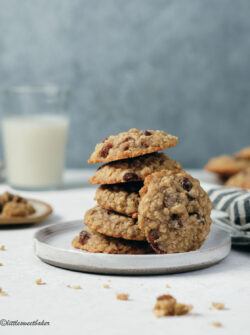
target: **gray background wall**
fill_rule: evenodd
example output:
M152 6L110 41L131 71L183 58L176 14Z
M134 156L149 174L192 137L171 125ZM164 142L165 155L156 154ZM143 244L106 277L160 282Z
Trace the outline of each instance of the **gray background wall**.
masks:
M201 167L209 157L226 152L231 153L250 143L249 135L250 115L250 0L244 0L112 0L0 0L0 85L8 85L53 83L69 86L71 90L67 111L71 118L71 126L67 164L72 167L86 166L86 161L96 142L109 135L134 127L145 129L162 129L180 137L180 145L170 152L171 157L179 159L185 167Z

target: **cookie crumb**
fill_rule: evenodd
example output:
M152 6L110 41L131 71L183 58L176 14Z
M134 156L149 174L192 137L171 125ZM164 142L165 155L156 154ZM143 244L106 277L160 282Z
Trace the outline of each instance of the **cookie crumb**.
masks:
M119 293L117 294L116 295L116 299L119 300L128 300L129 298L129 294Z
M0 262L0 266L3 266L2 262L1 264Z
M43 280L40 278L38 279L37 279L35 283L38 285L46 285L46 283L41 281Z
M216 327L222 327L222 324L220 322L216 321L217 322L213 322L212 325Z
M104 284L103 287L107 289L110 287L108 284Z
M6 250L4 245L3 244L0 248L1 251L5 251Z
M170 288L170 287L167 283L165 286L166 288Z
M223 310L225 307L224 303L214 302L212 303L212 307L218 310Z
M111 281L112 280L108 280L109 284Z
M8 293L3 291L1 287L0 288L0 296L8 296Z
M168 294L166 294L158 297L154 308L153 311L156 317L169 316L175 316L184 315L188 313L192 310L193 306L180 303L177 303L176 299L172 296Z
M67 285L68 288L71 288L77 290L81 289L81 286L80 285L76 285L72 286L71 285Z

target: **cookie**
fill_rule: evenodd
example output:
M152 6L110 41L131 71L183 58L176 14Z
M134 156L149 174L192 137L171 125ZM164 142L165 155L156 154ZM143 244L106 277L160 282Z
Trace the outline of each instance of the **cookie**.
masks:
M156 153L152 154L146 155L131 159L123 160L106 164L100 167L90 179L89 182L91 184L111 184L128 182L135 181L142 181L149 175L154 172L159 171L164 169L167 170L181 169L181 164L171 159L164 153Z
M147 242L132 241L115 238L106 236L101 234L97 232L91 231L88 227L81 232L79 236L75 237L72 242L73 247L87 251L95 253L120 254L143 254L152 253L152 250Z
M116 212L124 214L136 218L138 213L139 195L139 191L143 184L142 182L133 182L129 183L125 183L106 185L101 185L97 190L94 198L98 203L102 207L108 210L112 210Z
M236 187L244 189L250 189L250 167L246 169L229 178L226 182L225 185L229 187Z
M178 138L174 136L165 133L165 132L157 130L146 130L130 129L129 131L120 133L117 135L106 138L100 143L96 145L94 152L91 155L87 163L103 163L108 162L135 157L151 153L176 146L178 142Z
M98 232L105 235L114 237L118 238L122 238L132 240L137 240L142 241L146 239L143 233L139 228L137 224L137 220L114 212L106 210L99 206L95 206L95 207L87 211L84 218L84 224L88 226L92 230Z
M5 204L3 208L2 215L5 217L24 217L34 213L35 212L34 208L30 204L26 203L11 201Z
M236 153L235 156L236 158L240 158L249 160L250 158L250 146L248 147L247 147Z
M144 186L140 191L140 201L138 209L138 224L153 248L158 253L174 253L191 251L200 248L207 236L210 230L211 220L210 215L212 207L211 203L205 191L202 189L198 180L192 177L184 171L167 171L163 170L155 173L147 177L144 182Z
M216 157L211 159L204 168L205 170L216 173L222 176L231 176L243 170L250 165L248 161L240 159L226 155L221 155L223 156Z

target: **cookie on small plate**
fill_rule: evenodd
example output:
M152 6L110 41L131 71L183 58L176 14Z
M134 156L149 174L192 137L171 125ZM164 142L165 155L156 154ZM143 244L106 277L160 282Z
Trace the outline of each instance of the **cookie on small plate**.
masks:
M208 162L204 168L205 170L216 173L219 175L224 176L231 176L243 170L248 167L250 163L245 160L241 159L240 159L226 155L221 155L221 156L213 158Z
M229 187L236 187L244 189L250 189L250 167L246 169L231 177L226 181L225 185Z
M103 235L97 232L93 231L86 227L80 234L80 235L74 238L72 242L73 247L87 251L95 253L120 254L145 254L152 253L152 250L150 246L147 242L133 241L126 240L119 238L115 238Z
M138 224L153 248L158 253L174 253L191 251L200 248L207 236L210 230L211 220L210 215L212 207L211 201L204 190L202 189L198 180L192 177L184 171L163 171L155 173L147 177L144 182L144 186L140 191L141 198L138 209Z
M108 162L135 157L165 149L167 149L176 146L178 142L178 138L174 136L159 130L146 130L130 129L129 131L120 133L117 135L106 138L100 143L96 145L95 149L88 161L88 163L101 163Z
M149 175L154 172L159 171L164 169L167 170L181 169L181 165L176 161L172 160L164 153L154 153L152 154L146 155L130 159L118 161L106 164L100 167L95 173L89 180L89 184L112 184L129 182L134 181L142 181Z
M136 218L138 213L139 195L139 191L143 184L142 182L132 182L130 183L125 183L106 185L101 185L97 190L94 198L98 203L102 207L108 210L112 210L119 213Z
M110 211L106 210L99 206L95 206L95 207L87 211L84 218L84 224L88 226L92 230L98 232L105 235L120 238L131 240L135 240L142 241L146 239L143 233L139 228L137 224L137 220L127 216Z

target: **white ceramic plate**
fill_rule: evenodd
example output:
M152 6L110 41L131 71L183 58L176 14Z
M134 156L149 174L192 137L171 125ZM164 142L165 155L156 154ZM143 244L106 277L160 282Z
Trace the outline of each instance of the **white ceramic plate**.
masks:
M199 269L207 267L217 263L226 257L230 253L231 241L230 234L213 225L210 234L201 249L195 251L184 253L164 255L151 254L149 255L113 255L98 253L91 253L75 249L71 245L71 241L84 227L81 220L53 224L37 231L34 237L35 242L34 247L36 255L45 262L52 265L68 269L94 273L117 274L157 274L181 272Z

